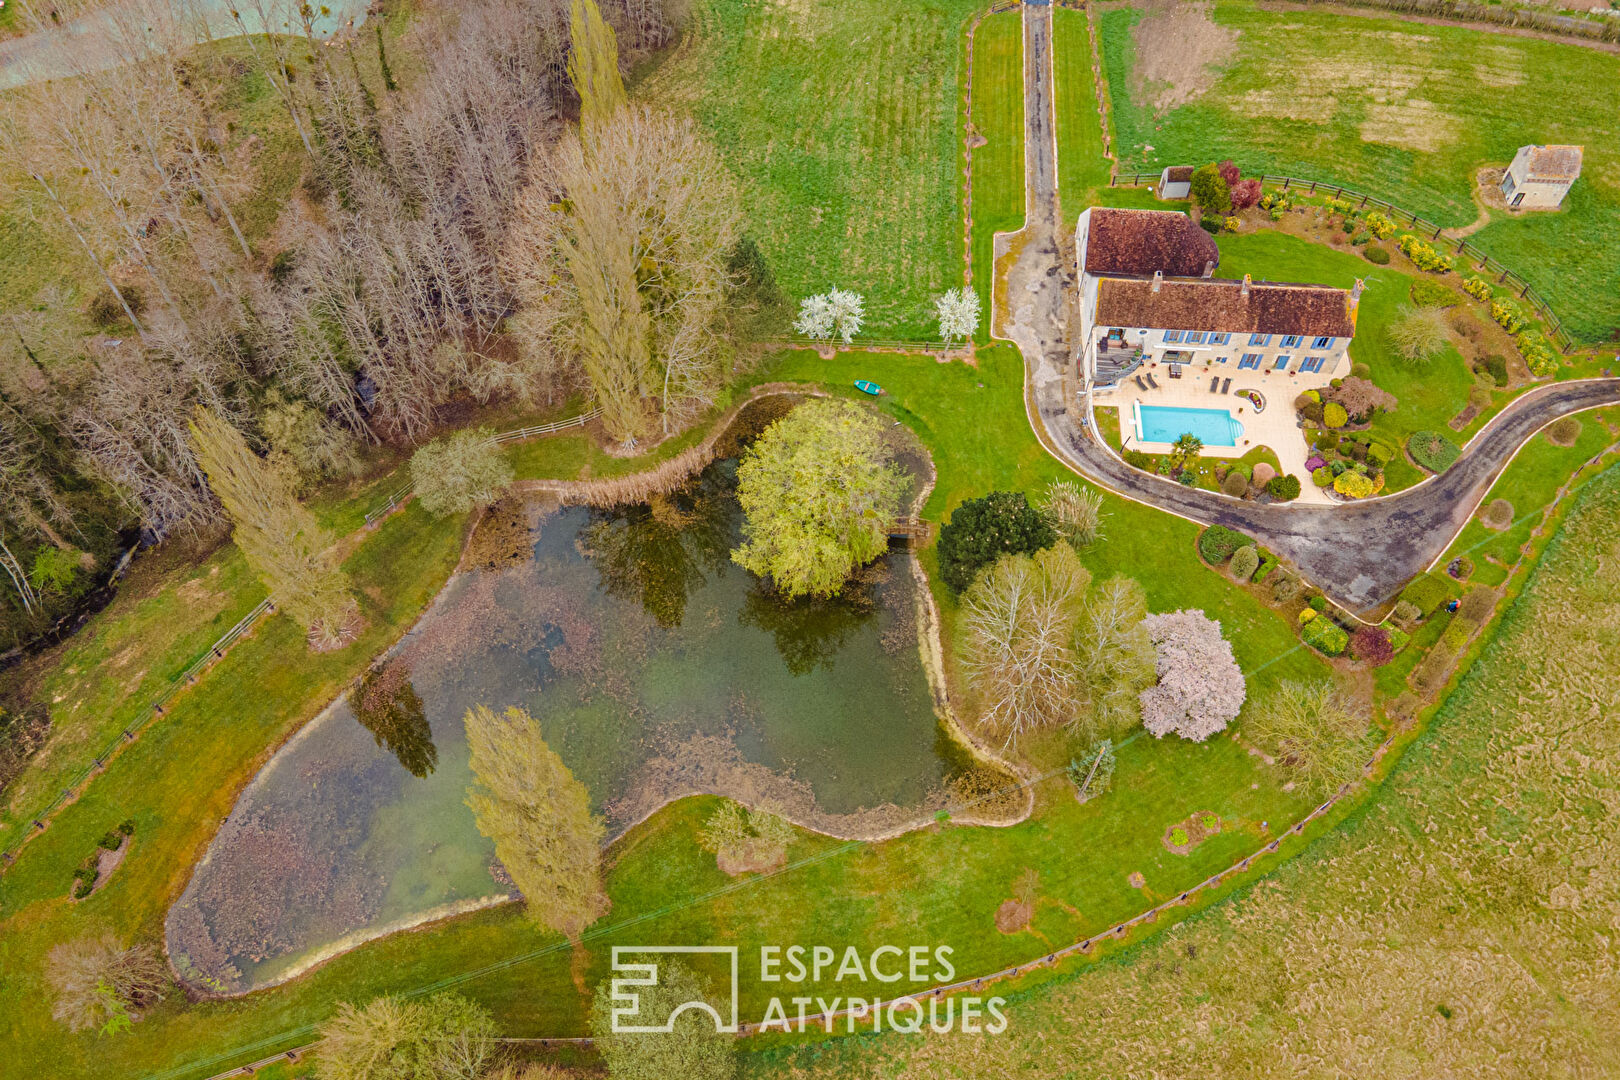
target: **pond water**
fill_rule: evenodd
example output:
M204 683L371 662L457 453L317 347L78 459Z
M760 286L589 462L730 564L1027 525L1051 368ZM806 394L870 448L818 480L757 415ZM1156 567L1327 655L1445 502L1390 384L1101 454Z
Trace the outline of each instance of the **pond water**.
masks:
M508 521L518 564L460 574L381 669L386 700L404 703L367 730L348 701L338 702L279 752L244 793L167 920L170 951L188 981L220 991L241 991L277 982L340 948L396 927L501 898L510 887L463 801L471 778L462 716L474 704L525 706L538 719L545 738L586 786L615 838L672 798L704 791L772 805L794 820L840 836L885 833L923 822L986 774L938 722L919 647L919 587L911 555L895 551L876 562L838 601L785 603L730 559L742 516L734 495L735 462L726 459L674 496L614 510L527 510L539 522Z

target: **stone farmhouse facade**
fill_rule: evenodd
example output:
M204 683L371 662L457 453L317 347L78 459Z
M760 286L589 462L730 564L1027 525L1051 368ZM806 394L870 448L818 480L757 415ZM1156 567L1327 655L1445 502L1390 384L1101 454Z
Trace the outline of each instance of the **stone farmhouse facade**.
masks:
M1321 285L1214 278L1220 255L1215 240L1183 212L1093 207L1080 216L1076 237L1079 288L1076 360L1082 392L1114 386L1145 364L1169 364L1174 376L1182 365L1208 363L1221 371L1309 375L1308 385L1323 385L1350 372L1349 354L1361 284L1350 290Z
M1527 145L1519 149L1501 181L1501 191L1509 207L1515 209L1555 209L1560 205L1581 171L1583 147L1569 145Z

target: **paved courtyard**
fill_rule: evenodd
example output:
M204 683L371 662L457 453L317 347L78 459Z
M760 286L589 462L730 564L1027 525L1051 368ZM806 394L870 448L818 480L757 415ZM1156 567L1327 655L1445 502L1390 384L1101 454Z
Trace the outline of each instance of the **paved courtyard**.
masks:
M1094 407L1118 407L1123 448L1158 454L1169 453L1171 443L1137 440L1132 405L1225 410L1243 426L1243 433L1232 446L1206 445L1202 455L1214 458L1238 458L1259 446L1267 446L1276 453L1283 473L1297 476L1302 483L1300 502L1328 504L1332 500L1311 482L1305 463L1311 453L1292 402L1303 390L1327 386L1328 380L1315 372L1303 378L1294 373L1279 374L1251 369L1239 371L1233 364L1183 365L1180 379L1171 379L1168 364L1146 365L1135 373L1140 379L1151 373L1158 387L1139 388L1134 378L1126 377L1118 387L1094 392ZM1259 410L1239 392L1252 390L1260 393L1266 406ZM1230 379L1229 393L1210 392L1211 380L1218 378L1224 387Z

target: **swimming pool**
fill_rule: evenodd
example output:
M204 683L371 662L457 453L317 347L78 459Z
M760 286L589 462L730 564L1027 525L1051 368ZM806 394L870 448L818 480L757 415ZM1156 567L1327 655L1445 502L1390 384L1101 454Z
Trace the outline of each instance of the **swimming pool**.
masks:
M1173 443L1183 434L1192 433L1207 446L1235 446L1244 429L1242 424L1225 409L1207 409L1160 406L1144 406L1134 402L1136 435L1139 442Z

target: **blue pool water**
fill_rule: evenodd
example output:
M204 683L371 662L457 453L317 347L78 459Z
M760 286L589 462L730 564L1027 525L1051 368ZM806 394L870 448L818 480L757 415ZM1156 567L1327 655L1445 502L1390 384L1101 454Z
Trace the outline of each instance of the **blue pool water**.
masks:
M1207 446L1235 446L1244 429L1242 424L1225 409L1205 409L1159 406L1138 406L1137 437L1139 441L1173 443L1183 434L1192 433Z

